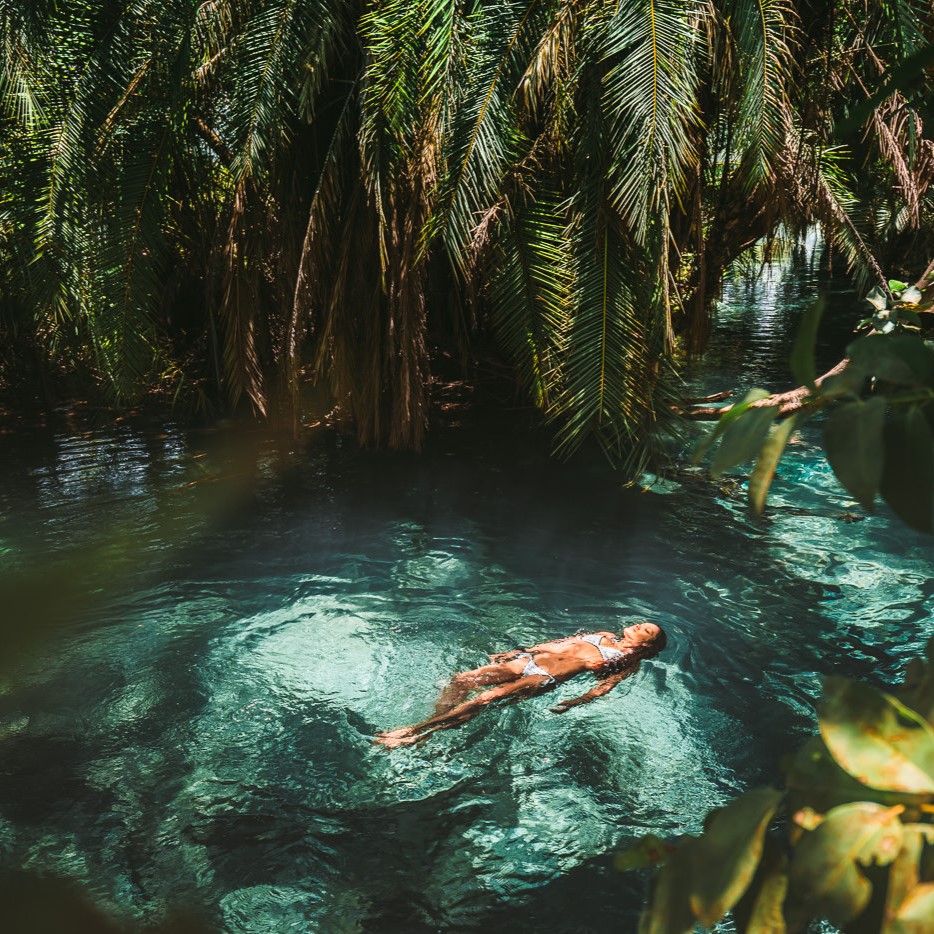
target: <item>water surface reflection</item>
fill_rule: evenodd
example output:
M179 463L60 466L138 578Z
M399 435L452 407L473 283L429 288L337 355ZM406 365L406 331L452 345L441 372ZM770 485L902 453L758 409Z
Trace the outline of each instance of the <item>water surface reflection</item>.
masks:
M518 434L505 416L470 434L435 434L424 458L353 454L335 438L289 456L258 437L247 455L170 426L53 433L42 451L18 434L3 437L5 476L0 492L0 559L7 582L42 561L91 555L66 632L7 679L0 689L0 860L76 876L101 899L146 920L178 900L191 900L226 931L414 931L492 929L572 931L631 930L643 896L644 879L614 874L610 854L643 831L671 834L697 830L704 812L744 787L777 778L777 758L810 730L820 675L831 671L889 680L929 633L929 543L880 514L850 525L835 517L851 507L818 454L817 435L807 433L783 464L769 517L752 521L737 495L694 484L669 485L667 495L623 489L597 465L553 465L537 437ZM668 649L608 697L559 717L549 712L556 695L488 711L459 730L439 734L422 748L390 754L370 742L375 731L425 717L444 678L493 651L641 618L658 621L670 635ZM792 288L770 289L775 301L732 293L698 387L723 389L736 359L760 361L740 378L780 388L778 340L820 275L814 268ZM558 690L565 697L583 690L574 682ZM738 313L751 299L761 316ZM207 512L199 496L213 490Z

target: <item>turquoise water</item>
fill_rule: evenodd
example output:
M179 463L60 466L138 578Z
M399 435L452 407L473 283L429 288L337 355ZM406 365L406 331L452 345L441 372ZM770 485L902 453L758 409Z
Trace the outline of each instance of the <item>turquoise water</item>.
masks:
M464 424L435 430L423 457L362 454L332 435L288 451L266 437L187 432L172 425L89 428L90 415L75 413L48 430L1 434L0 557L7 582L31 574L41 613L12 604L27 627L48 612L66 625L0 684L0 862L67 874L128 917L149 921L179 902L199 906L215 927L229 932L491 930L573 932L633 930L648 880L612 870L612 854L646 830L670 836L699 829L704 812L748 786L779 779L778 760L811 730L820 676L833 672L884 682L894 678L931 632L930 542L881 513L866 517L835 483L819 453L819 426L806 429L783 463L767 517L756 521L745 511L742 476L719 487L688 479L627 491L599 463L556 464L547 458L547 438L512 413L477 404L450 415ZM614 627L646 617L667 629L669 648L606 698L557 717L548 707L587 688L579 679L542 698L492 710L416 749L390 753L370 742L374 732L424 718L446 678L496 652L578 630ZM710 353L689 376L697 392L739 387L787 388L788 330L823 283L820 268L805 254L790 273L776 268L728 288ZM857 312L847 291L834 285L820 352L833 364Z

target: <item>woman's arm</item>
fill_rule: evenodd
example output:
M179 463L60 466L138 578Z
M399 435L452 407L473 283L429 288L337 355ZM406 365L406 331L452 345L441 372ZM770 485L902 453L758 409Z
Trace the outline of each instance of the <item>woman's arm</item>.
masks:
M608 693L623 680L632 675L638 668L638 664L632 668L616 672L603 679L593 688L578 698L571 699L560 702L556 707L551 708L552 712L563 713L575 706L586 704Z
M490 662L495 663L503 662L514 658L520 654L522 650L518 649L514 649L504 653L490 654L488 657Z

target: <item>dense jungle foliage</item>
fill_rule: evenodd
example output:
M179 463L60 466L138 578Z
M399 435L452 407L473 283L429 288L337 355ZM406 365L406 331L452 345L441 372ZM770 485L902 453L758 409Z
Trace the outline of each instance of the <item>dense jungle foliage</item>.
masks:
M432 373L497 347L530 399L555 421L559 449L568 451L593 436L616 464L639 468L669 419L679 355L702 348L724 269L752 243L794 235L816 222L866 286L924 267L934 253L930 185L934 167L930 127L932 13L926 0L627 0L621 3L530 0L499 2L308 0L37 0L0 2L2 141L0 148L0 370L6 383L55 397L57 374L83 372L119 401L157 388L215 411L250 406L259 415L301 419L300 389L313 383L365 442L418 447L424 435Z

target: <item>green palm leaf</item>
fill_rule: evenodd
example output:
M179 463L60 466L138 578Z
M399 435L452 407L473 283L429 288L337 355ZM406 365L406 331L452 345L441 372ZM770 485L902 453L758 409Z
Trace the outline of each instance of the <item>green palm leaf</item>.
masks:
M495 236L497 247L493 252L495 271L490 278L489 291L494 326L502 346L514 364L520 382L539 407L547 408L556 386L562 335L566 333L570 293L570 259L564 224L555 201L543 197L520 204L514 214L506 216Z
M639 242L646 243L653 217L663 208L663 189L669 187L678 198L684 191L686 170L697 161L696 133L701 123L698 107L696 58L700 53L701 28L706 9L701 4L679 0L635 0L619 5L598 45L606 70L603 82L603 96L613 154L610 170L613 202Z
M788 0L735 0L727 9L736 46L739 75L732 79L741 83L737 132L740 142L753 156L744 160L747 187L751 188L760 182L774 180L776 173L776 159L786 143L791 124L791 112L788 89L793 83L792 58L789 43L795 32L797 17Z

